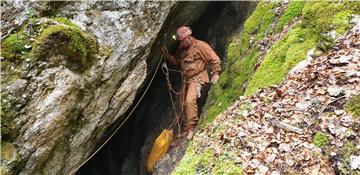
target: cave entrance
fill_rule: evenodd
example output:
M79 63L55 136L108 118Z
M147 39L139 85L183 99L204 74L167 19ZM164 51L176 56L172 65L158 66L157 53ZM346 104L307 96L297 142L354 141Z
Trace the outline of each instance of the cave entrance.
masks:
M77 174L96 175L108 174L109 175L115 174L117 175L122 174L126 175L131 174L146 174L145 167L146 160L151 149L152 144L161 131L169 126L175 117L168 92L165 76L159 68L153 82L143 100L126 123L102 149L79 170ZM226 65L226 49L229 42L233 35L240 32L244 21L257 4L253 2L209 2L198 19L190 24L195 38L208 42L219 56L222 60L222 66ZM180 75L172 74L170 78L175 88L179 90ZM169 47L171 53L174 53L178 43L172 42ZM206 97L200 101L199 110L203 105L207 95L202 95ZM161 47L154 47L153 52L159 52ZM172 30L174 34L178 26L174 26ZM138 96L143 94L141 91ZM193 2L184 2L188 4ZM161 35L158 40L160 42Z

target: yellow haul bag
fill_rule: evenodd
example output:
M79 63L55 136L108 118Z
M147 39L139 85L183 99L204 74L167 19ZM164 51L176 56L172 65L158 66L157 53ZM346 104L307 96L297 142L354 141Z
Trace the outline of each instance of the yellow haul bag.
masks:
M147 160L146 166L147 172L151 173L153 171L155 163L158 160L166 153L172 142L173 138L173 130L164 129L161 133L156 139L153 145L149 156Z

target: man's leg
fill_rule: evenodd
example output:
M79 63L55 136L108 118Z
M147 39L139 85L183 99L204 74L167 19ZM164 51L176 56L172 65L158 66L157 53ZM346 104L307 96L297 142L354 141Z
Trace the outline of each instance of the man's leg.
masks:
M191 138L193 134L193 130L195 127L199 119L198 118L198 114L197 97L197 93L196 89L197 83L193 82L189 82L187 92L185 101L186 103L186 114L187 120L185 124L185 130L189 131L188 132L188 139L190 139Z

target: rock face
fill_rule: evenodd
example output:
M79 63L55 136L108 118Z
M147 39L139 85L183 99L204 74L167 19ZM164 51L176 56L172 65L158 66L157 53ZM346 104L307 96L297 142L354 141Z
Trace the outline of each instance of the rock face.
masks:
M88 157L109 126L116 121L121 119L132 104L136 94L143 84L149 72L146 59L150 53L152 46L166 18L175 2L22 2L7 2L1 1L2 15L1 28L4 32L2 42L2 55L1 59L3 67L1 74L2 78L1 100L2 108L2 139L11 152L5 153L9 159L1 162L1 174L69 174ZM70 18L71 22L61 18L48 18L53 15Z

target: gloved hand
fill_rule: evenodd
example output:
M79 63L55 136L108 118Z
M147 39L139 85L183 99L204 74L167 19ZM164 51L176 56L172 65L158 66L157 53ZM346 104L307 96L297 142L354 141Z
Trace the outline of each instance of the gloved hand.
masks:
M219 75L217 73L213 75L210 81L212 84L216 84L219 79Z

